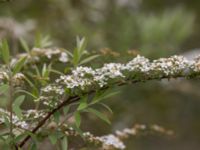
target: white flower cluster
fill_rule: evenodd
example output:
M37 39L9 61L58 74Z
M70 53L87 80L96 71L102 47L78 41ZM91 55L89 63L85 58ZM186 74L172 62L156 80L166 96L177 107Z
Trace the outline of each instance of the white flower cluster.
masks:
M125 77L122 72L122 71L124 67L124 65L119 63L108 63L110 64L106 64L101 68L95 70L95 73L93 77L95 82L97 82L98 83L100 87L102 87L108 83L106 82L110 79L112 79L120 77L125 78Z
M0 82L4 81L2 80L7 80L9 78L7 72L3 71L0 71Z
M84 137L86 141L91 142L96 144L100 144L104 150L118 149L122 150L125 149L125 146L123 142L116 136L112 134L107 135L99 137L100 136L95 136L89 132L85 132L83 133L83 137Z
M142 56L139 55L133 59L126 64L123 69L131 71L136 71L146 73L148 73L150 69L150 63L149 59L146 58Z
M55 86L57 85L53 86L55 85L49 85L42 89L43 92L54 92L56 94L63 95L64 93L64 89L60 86Z
M153 125L149 126L142 124L136 124L131 128L126 128L122 130L118 130L114 133L116 134L110 134L103 136L95 136L89 132L84 132L83 135L86 141L92 142L96 144L101 144L103 148L103 149L108 150L114 149L118 149L122 150L126 148L122 140L124 140L130 137L131 136L135 136L142 132L143 131L152 131L168 135L172 135L174 131L168 130L158 125Z
M103 144L103 149L111 149L113 147L116 149L121 149L121 150L125 149L125 146L123 142L117 137L111 134L108 135L100 137L97 137L99 141L101 141Z
M125 128L122 130L117 130L114 134L110 134L101 136L96 136L89 132L83 132L83 137L86 142L92 143L95 145L100 146L105 150L119 149L122 150L126 148L126 147L123 142L124 140L129 138L131 136L135 136L140 134L145 131L150 131L150 132L148 133L152 133L151 131L156 132L166 135L170 135L169 136L173 135L173 131L171 130L166 129L161 126L155 124L153 125L137 124L136 124L131 128ZM78 132L71 127L70 128L67 124L63 124L62 128L65 129L65 134L68 136L78 136L79 134Z
M60 76L60 78L56 80L56 83L60 83L61 85L65 85L67 88L72 89L76 87L81 87L79 88L84 89L86 85L87 86L91 85L93 82L91 81L93 81L91 77L94 77L95 76L95 72L92 68L86 67L77 67L76 69L72 71L72 75Z
M41 58L41 57L45 57L49 59L58 59L60 62L65 63L69 61L69 57L67 53L63 50L57 48L53 49L51 49L45 48L47 49L41 48L34 48L29 52L31 53L22 53L18 55L17 56L17 57L12 59L11 64L14 64L18 59L23 57L27 57L27 62L36 62L34 61L38 62Z
M193 64L194 62L189 61L185 58L182 56L172 56L174 57L166 58L161 58L157 60L154 60L152 64L151 62L151 66L150 70L155 71L155 70L160 74L162 75L163 74L167 76L172 75L173 75L186 72Z
M17 127L20 127L24 129L28 129L29 127L29 125L24 121L23 121L15 115L13 115L12 120L13 124ZM10 121L9 118L9 112L1 108L0 109L0 123L5 123L6 121Z
M69 59L67 53L63 52L61 52L59 59L59 61L64 63L68 62Z
M138 74L137 79L134 79L134 75L130 80L137 80L137 81L149 79L159 79L163 78L184 77L190 76L196 74L196 75L200 73L200 57L192 61L188 61L187 59L182 56L174 56L167 58L162 58L155 60L151 62L146 58L139 55L126 64L114 63L105 64L102 68L94 69L87 67L83 67L81 66L72 71L72 74L68 75L61 76L56 81L52 88L51 85L43 89L46 93L53 91L54 89L56 93L62 94L66 88L73 91L76 88L82 90L84 90L89 87L91 88L96 87L101 87L105 86L110 83L110 81L117 79L127 80L128 76Z
M137 124L135 125L131 128L126 128L121 131L118 130L115 132L116 136L120 138L120 139L124 139L129 137L129 135L133 135L131 136L136 135L137 135L140 130L146 130L147 126L146 128L146 125L141 124Z
M199 56L193 61L191 61L191 65L192 63L191 67L193 71L198 73L199 71L200 73L200 56Z
M14 75L12 79L13 82L15 86L17 86L21 84L22 82L23 84L24 76L25 78L24 74L20 73L18 73ZM9 76L7 72L5 71L0 71L0 84L4 82L2 81L8 81L9 80Z
M20 73L18 73L14 75L13 78L13 82L15 86L18 86L22 84L25 78L24 74Z
M43 55L47 57L49 59L50 59L55 56L59 56L59 61L64 63L67 62L68 62L69 58L68 60L68 56L67 53L59 49L47 49L33 48L32 52L34 56L35 55L41 56Z
M28 109L30 110L28 110L23 113L24 117L28 119L33 118L31 119L36 119L40 118L45 117L46 113L42 110Z

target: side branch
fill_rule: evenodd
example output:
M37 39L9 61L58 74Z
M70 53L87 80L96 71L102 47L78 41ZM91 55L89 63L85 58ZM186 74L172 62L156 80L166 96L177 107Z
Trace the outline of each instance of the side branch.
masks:
M57 106L58 107L54 109L45 116L38 124L31 132L32 133L36 133L46 122L53 114L65 106L66 106L75 102L79 100L80 98L76 96L74 97L70 97L66 100L61 103L61 104ZM28 136L24 138L24 139L19 145L19 147L23 147L25 144L31 137L29 134Z

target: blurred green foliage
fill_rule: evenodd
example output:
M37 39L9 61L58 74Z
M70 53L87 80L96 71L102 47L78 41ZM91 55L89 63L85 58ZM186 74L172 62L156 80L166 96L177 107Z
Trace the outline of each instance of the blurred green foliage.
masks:
M98 2L99 1L69 0L60 0L56 1L50 0L45 0L38 2L29 0L25 1L20 0L7 3L0 4L0 15L14 18L21 23L27 19L32 19L37 23L35 30L50 34L57 45L65 47L72 48L74 44L74 40L77 34L88 38L90 48L96 50L104 46L122 52L129 49L137 49L143 55L153 58L174 54L180 49L183 44L191 35L194 31L194 14L187 10L181 7L176 7L172 9L164 9L159 14L154 12L146 12L141 8L142 4L137 4L137 2L125 1L125 6L121 6L119 2L111 0ZM130 6L133 3L138 6ZM126 8L128 4L130 7Z

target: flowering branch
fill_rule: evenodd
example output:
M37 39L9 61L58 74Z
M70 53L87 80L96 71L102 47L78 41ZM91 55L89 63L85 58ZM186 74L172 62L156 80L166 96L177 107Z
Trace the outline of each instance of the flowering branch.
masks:
M82 95L87 94L91 94L98 90L102 90L110 88L114 85L121 86L126 84L139 82L157 79L176 78L182 77L191 78L198 77L200 72L200 66L199 68L200 63L199 58L192 61L189 61L185 58L181 56L175 56L168 58L162 58L151 62L147 59L138 55L136 58L126 64L119 64L114 63L106 64L101 68L93 70L92 68L86 67L78 67L74 70L73 70L71 75L62 76L56 80L56 83L48 86L43 89L43 94L49 94L53 93L59 95L64 95L66 90L66 89L71 90L70 95L75 94L72 92L79 90L79 92L82 91ZM32 133L36 133L55 112L61 109L66 106L78 101L81 97L78 95L74 95L65 100L65 98L61 100L57 107L48 113L38 124L32 131ZM23 147L23 145L31 138L28 135L19 145L19 147ZM51 102L51 100L46 101L44 100L44 104L47 104ZM116 83L116 79L118 80ZM96 89L93 88L96 87Z

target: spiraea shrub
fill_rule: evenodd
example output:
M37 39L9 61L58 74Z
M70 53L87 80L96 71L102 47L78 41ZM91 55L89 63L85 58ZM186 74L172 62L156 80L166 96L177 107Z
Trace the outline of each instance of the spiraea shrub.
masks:
M77 38L77 44L72 52L62 48L49 48L51 44L47 38L36 40L34 48L29 48L25 40L21 39L21 44L25 51L13 56L6 40L2 40L0 44L0 94L1 98L0 119L1 126L0 129L0 145L5 149L15 149L19 150L26 149L35 150L41 148L41 143L48 140L50 144L55 145L58 149L65 150L73 148L76 149L103 149L107 150L116 149L126 149L126 145L122 142L130 136L135 136L139 133L153 131L169 135L173 135L173 132L155 124L151 125L137 124L114 133L100 136L96 136L89 131L83 131L81 127L82 119L82 115L92 114L109 124L111 123L107 116L95 107L98 105L112 113L112 109L104 103L104 100L118 93L119 87L131 84L153 80L157 80L175 78L198 79L200 72L200 57L190 61L182 56L172 56L168 58L162 58L154 60L150 60L142 56L138 55L131 60L125 63L108 63L104 64L100 67L95 67L94 62L101 56L97 53L89 53L86 49L86 42L84 38ZM77 146L70 143L77 139L80 141Z

